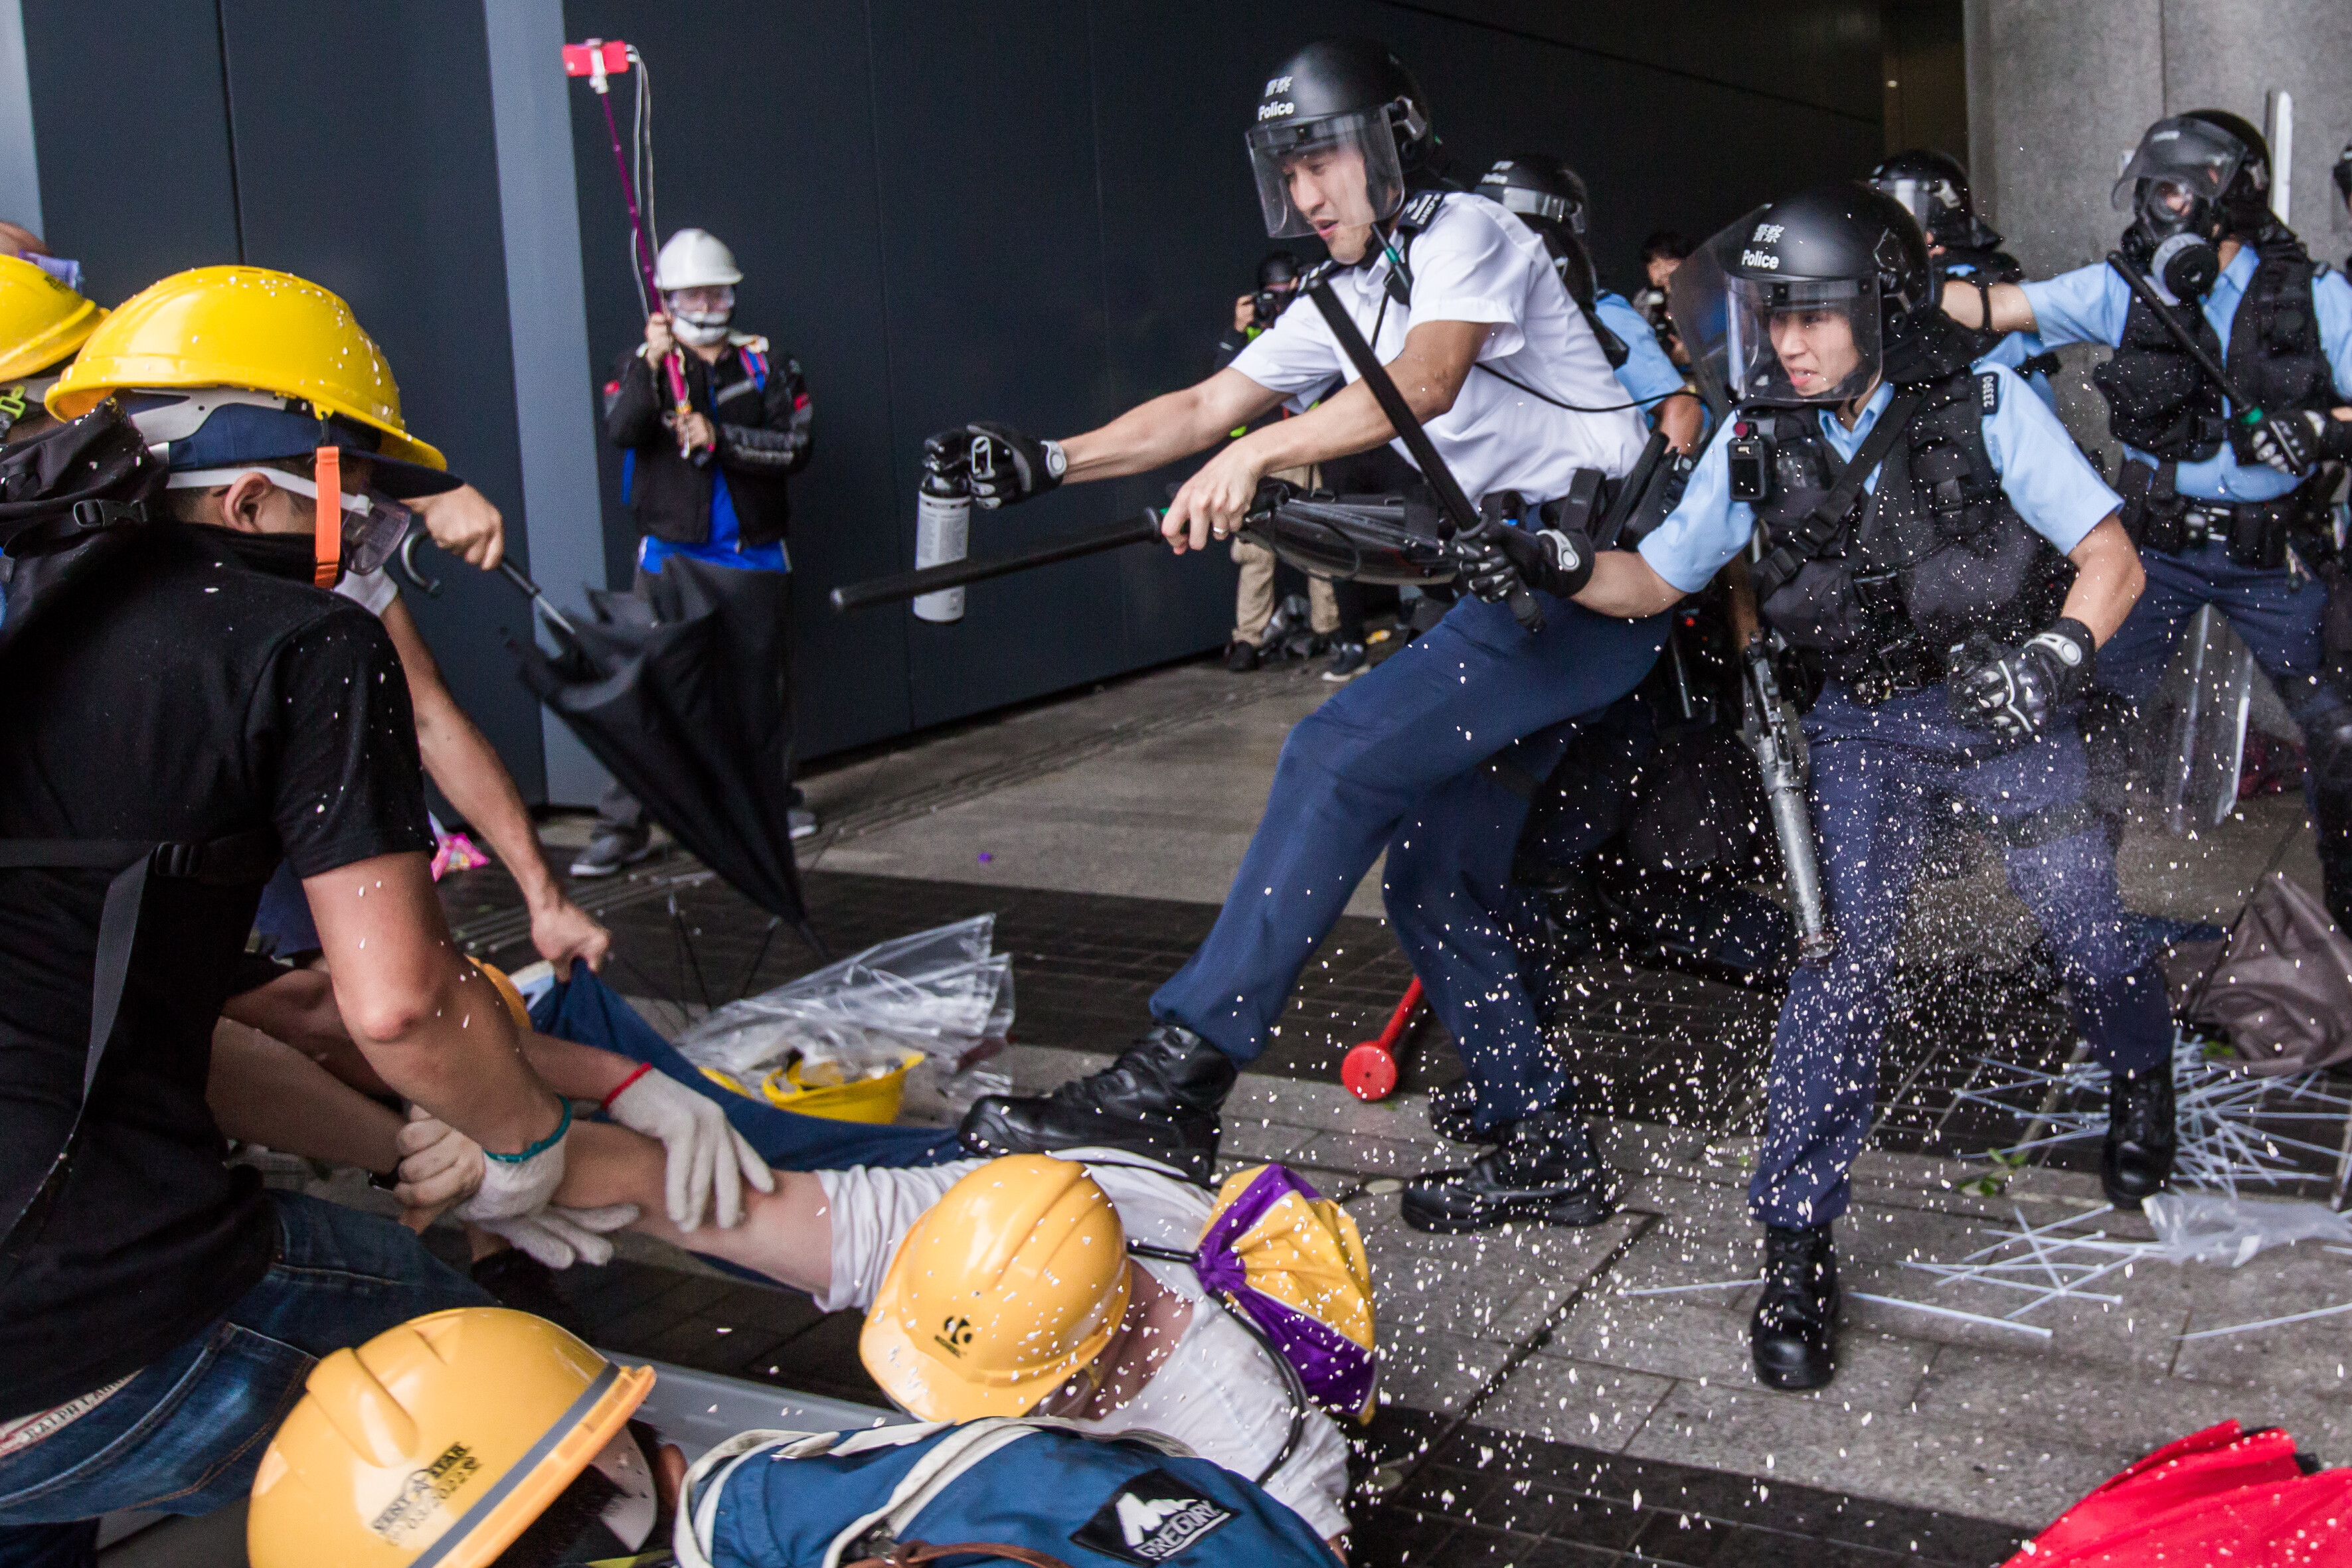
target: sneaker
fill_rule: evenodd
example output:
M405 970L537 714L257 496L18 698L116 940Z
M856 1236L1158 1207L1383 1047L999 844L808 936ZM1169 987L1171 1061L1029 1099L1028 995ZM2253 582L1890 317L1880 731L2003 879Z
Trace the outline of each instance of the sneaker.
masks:
M608 876L650 857L655 852L649 831L642 828L632 830L605 825L598 827L586 849L571 863L570 873L573 878L590 879Z
M805 808L794 807L788 810L788 819L790 826L790 837L794 842L813 837L820 831L821 824L814 811Z
M1751 1359L1759 1382L1779 1391L1801 1391L1822 1386L1832 1381L1840 1295L1829 1224L1801 1228L1767 1226L1765 1288L1750 1319Z
M1407 1185L1402 1202L1402 1218L1413 1228L1438 1234L1464 1234L1487 1230L1518 1221L1582 1228L1597 1224L1615 1210L1616 1181L1587 1128L1569 1112L1554 1109L1523 1118L1506 1129L1500 1145L1465 1166L1426 1173Z
M1341 643L1337 644L1330 664L1319 677L1325 682L1338 684L1351 680L1368 669L1368 649L1362 643Z
M1237 639L1228 643L1224 655L1224 666L1230 673L1242 674L1255 671L1260 665L1260 652L1255 644Z
M1080 1147L1119 1148L1175 1166L1195 1180L1205 1180L1213 1171L1220 1130L1217 1110L1238 1077L1233 1060L1202 1037L1177 1025L1158 1024L1105 1070L1066 1083L1044 1097L986 1096L975 1103L958 1130L966 1149L987 1157Z

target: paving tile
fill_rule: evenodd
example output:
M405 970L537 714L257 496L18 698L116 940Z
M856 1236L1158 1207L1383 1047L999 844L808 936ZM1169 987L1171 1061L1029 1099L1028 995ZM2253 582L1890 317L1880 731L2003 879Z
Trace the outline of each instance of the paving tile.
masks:
M1663 1376L1740 1387L1755 1384L1748 1343L1748 1311L1693 1302L1626 1301L1601 1293L1580 1302L1538 1350L1540 1355L1609 1365ZM1836 1379L1830 1388L1800 1397L1832 1397L1871 1408L1907 1408L1940 1347L1929 1342L1848 1331L1839 1341Z
M1383 1403L1431 1413L1457 1414L1507 1359L1507 1347L1465 1334L1416 1325L1397 1330L1384 1324L1380 1338L1379 1396Z
M1675 1385L1673 1380L1615 1368L1534 1355L1517 1365L1476 1412L1479 1424L1508 1432L1573 1442L1608 1451L1621 1450Z
M1446 1539L1441 1557L1447 1568L1603 1568L1620 1559L1617 1551L1465 1524Z
M1626 1447L1628 1454L1737 1470L1753 1476L1763 1489L1781 1480L2038 1529L2134 1457L2119 1451L2085 1448L2052 1441L2024 1441L1992 1426L1950 1424L1907 1413L1845 1409L1839 1404L1747 1388L1679 1383Z

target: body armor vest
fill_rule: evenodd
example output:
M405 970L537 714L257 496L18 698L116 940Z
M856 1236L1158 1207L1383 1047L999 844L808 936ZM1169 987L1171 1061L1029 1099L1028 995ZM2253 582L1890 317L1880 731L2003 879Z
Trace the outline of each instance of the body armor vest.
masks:
M2254 405L2273 413L2333 406L2332 374L2318 332L2312 284L2324 267L2314 263L2292 232L2275 228L2252 246L2259 260L2235 316L2225 359L2216 331L2200 309L2183 308L2173 312L2224 366ZM2108 404L2110 432L2117 441L2165 461L2203 461L2218 454L2224 439L2240 440L2225 414L2222 388L2203 373L2155 313L2135 295L2116 355L2093 374ZM2241 462L2252 461L2250 450L2237 450Z
M1849 683L1866 702L1942 679L1948 650L1979 630L2005 642L2020 642L2054 617L2073 572L2069 564L2010 504L1983 438L1982 417L1998 406L2001 382L1990 373L1963 371L1921 389L1924 401L1883 462L1875 488L1861 498L1835 538L1817 550L1760 604L1761 616L1792 645L1818 653L1829 675ZM1818 410L1741 410L1772 437L1775 467L1770 497L1755 508L1771 549L1794 543L1801 550L1811 514L1833 484L1842 465L1818 427Z

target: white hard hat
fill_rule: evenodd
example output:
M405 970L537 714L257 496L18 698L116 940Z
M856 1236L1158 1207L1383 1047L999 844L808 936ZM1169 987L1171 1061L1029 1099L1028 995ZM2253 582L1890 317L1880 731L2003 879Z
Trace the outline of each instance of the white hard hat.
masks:
M696 227L677 231L661 248L656 261L656 285L665 292L691 287L736 285L742 277L730 248L707 231Z

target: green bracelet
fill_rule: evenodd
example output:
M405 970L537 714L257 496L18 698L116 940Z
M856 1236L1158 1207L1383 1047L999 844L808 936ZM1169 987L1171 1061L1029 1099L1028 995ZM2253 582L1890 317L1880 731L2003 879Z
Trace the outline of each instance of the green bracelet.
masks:
M516 1154L501 1154L485 1150L486 1158L510 1166L526 1162L542 1154L561 1142L572 1125L573 1115L572 1102L566 1097L560 1097L562 1112L558 1126L550 1134Z

